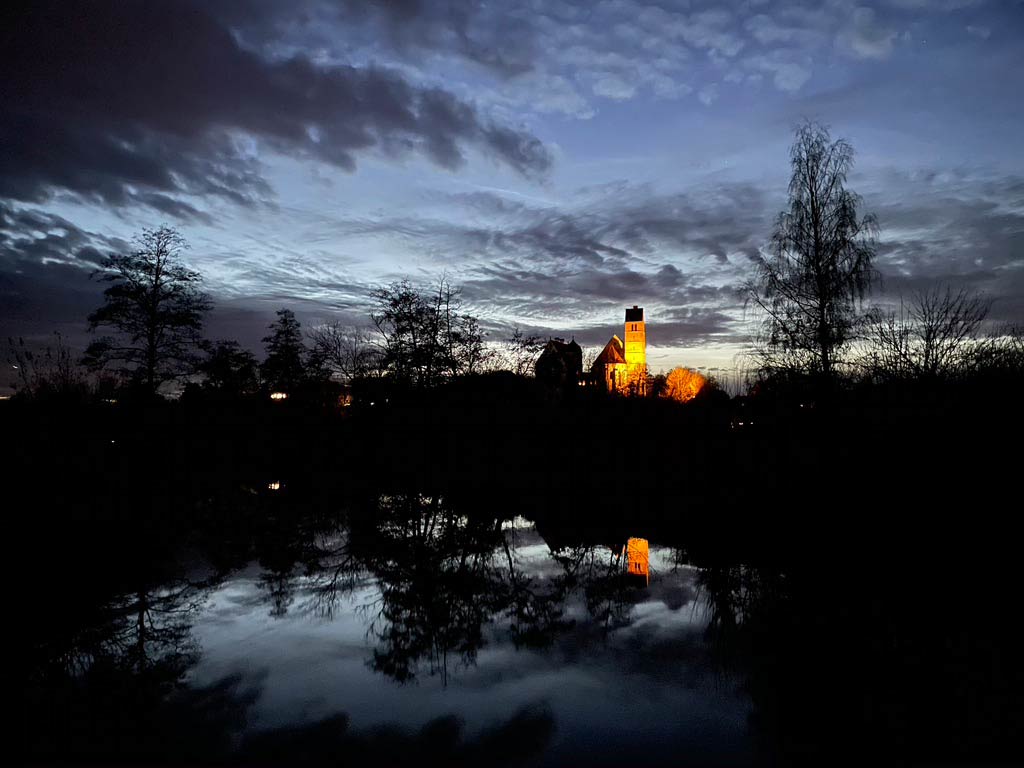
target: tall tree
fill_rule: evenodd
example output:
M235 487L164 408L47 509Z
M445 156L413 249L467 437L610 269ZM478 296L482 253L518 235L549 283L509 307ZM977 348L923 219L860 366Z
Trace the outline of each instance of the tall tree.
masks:
M104 292L104 304L88 316L89 330L105 327L113 329L117 335L101 337L88 346L84 361L92 369L109 368L126 375L149 393L155 393L161 384L189 371L195 360L195 352L201 336L203 315L211 306L210 299L199 289L201 274L180 263L180 253L189 247L178 231L165 225L155 229L146 229L135 240L136 250L128 254L115 254L108 257L100 271L102 281L112 283Z
M261 371L264 382L272 391L295 392L306 380L306 359L308 353L302 338L301 325L291 310L282 309L277 312L277 320L269 326L270 334L263 339L267 356L261 367Z
M381 351L381 364L387 374L400 383L416 387L431 387L451 377L480 372L489 355L478 319L462 310L460 291L442 278L437 287L429 292L420 292L406 280L375 290L372 295L377 305L371 319L379 336L378 345Z
M858 213L861 199L844 186L854 158L852 146L842 139L833 141L825 127L807 122L798 129L791 151L792 174L788 191L788 207L778 217L770 243L769 256L758 259L757 277L746 286L748 298L765 314L764 332L756 351L763 369L782 367L819 374L825 382L833 378L840 353L862 319L861 302L877 276L873 267L877 228L875 217Z

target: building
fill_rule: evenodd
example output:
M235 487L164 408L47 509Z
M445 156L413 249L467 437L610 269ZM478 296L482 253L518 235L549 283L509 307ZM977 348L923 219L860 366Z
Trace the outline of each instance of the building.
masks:
M602 385L606 391L627 394L645 394L647 387L646 330L643 309L635 305L625 310L624 343L616 334L610 339L591 367L591 373L594 381Z
M566 393L574 390L582 379L582 348L573 340L565 344L564 339L553 338L548 341L535 364L535 377L550 390Z

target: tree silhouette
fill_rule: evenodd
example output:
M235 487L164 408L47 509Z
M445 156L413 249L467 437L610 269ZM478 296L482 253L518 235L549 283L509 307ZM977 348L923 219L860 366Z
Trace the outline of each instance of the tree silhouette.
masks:
M88 392L88 385L69 346L60 332L53 332L53 346L48 345L41 351L34 350L26 344L23 338L8 338L7 362L17 374L17 380L12 384L21 397L84 397Z
M115 254L108 257L103 266L101 279L112 284L104 292L105 304L88 316L89 330L106 327L116 330L117 337L104 336L91 343L86 351L84 362L93 369L111 368L127 376L148 393L155 393L161 384L189 371L195 361L195 351L200 339L203 315L211 306L210 299L199 290L200 274L179 263L179 253L188 247L183 237L173 228L163 226L145 230L135 240L138 249L128 254Z
M362 329L354 327L346 327L335 321L316 326L309 334L314 353L330 370L344 382L349 382L369 375L379 367L380 357L376 348L371 345L369 334Z
M267 356L261 367L261 372L265 383L269 389L276 391L293 392L302 385L306 378L306 361L307 351L303 343L300 323L291 310L282 309L277 312L277 320L269 326L271 334L263 339Z
M862 318L859 303L875 279L873 265L877 227L875 217L857 213L861 198L844 187L853 162L853 149L845 140L832 141L827 128L807 122L798 129L791 151L792 175L788 191L788 208L779 215L770 243L770 256L759 258L756 278L746 285L747 298L765 314L764 334L756 351L763 369L786 369L814 373L826 381L833 378L839 354Z
M377 306L371 317L378 335L382 367L388 376L402 385L424 388L434 386L451 377L480 372L488 357L483 332L476 317L462 311L460 292L443 279L431 293L420 292L407 281L401 281L373 291L372 296Z
M872 330L872 367L876 375L886 378L905 378L936 379L950 376L969 369L974 358L985 357L992 340L978 340L978 333L991 307L991 301L962 289L955 291L948 287L935 287L915 294L907 306L901 302L900 312L882 317Z
M505 366L515 374L521 376L528 376L532 374L536 360L544 348L545 343L539 335L533 334L525 335L520 328L516 327L510 337L505 342L504 348Z
M258 364L252 353L244 349L235 341L222 340L214 343L203 343L205 357L198 365L198 369L205 377L204 387L224 394L231 395L250 394L256 392L259 386Z

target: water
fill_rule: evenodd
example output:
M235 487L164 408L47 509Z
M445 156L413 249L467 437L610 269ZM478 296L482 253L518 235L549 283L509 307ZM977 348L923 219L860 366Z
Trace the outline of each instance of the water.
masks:
M438 718L455 718L461 725L461 739L471 744L516 722L535 731L531 759L548 766L580 758L590 764L617 763L643 755L644 763L672 763L685 754L736 764L750 755L746 721L751 706L736 679L714 665L704 639L708 618L695 569L673 563L674 551L655 546L650 554L653 577L649 586L635 586L622 579L621 559L607 546L553 553L533 525L522 522L501 532L503 544L480 556L452 606L455 589L404 601L403 584L384 563L384 575L361 569L341 590L333 588L333 572L295 576L283 602L267 572L255 564L231 575L210 594L192 629L203 655L187 677L188 685L207 688L230 676L255 694L242 735L270 729L298 728L345 713L351 732L367 734L385 728L413 735ZM523 638L523 622L539 603L559 614L533 638ZM465 567L460 559L449 562L453 568Z
M326 494L301 495L291 483L272 491L259 484L191 508L188 527L161 510L145 527L80 525L94 545L61 550L60 568L36 568L12 604L23 645L15 672L25 676L20 736L30 762L333 765L369 760L388 765L713 765L1004 761L1022 753L1021 630L1007 606L1016 583L998 569L968 568L919 556L876 558L858 548L760 566L692 552L729 553L724 538L697 542L691 517L605 519L574 509L513 517L489 515L480 496L458 504L440 495L381 493L337 508ZM649 539L650 581L626 573L627 539Z

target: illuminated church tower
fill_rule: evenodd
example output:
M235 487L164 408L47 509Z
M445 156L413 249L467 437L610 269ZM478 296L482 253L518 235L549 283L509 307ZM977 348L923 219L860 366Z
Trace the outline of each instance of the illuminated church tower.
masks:
M616 392L622 394L646 394L647 388L646 333L643 309L635 305L625 310L625 343L615 334L597 357L591 368L592 381L602 386L608 392Z
M647 375L646 352L646 334L644 316L644 310L635 305L625 310L625 359L629 386L640 395L646 393Z

